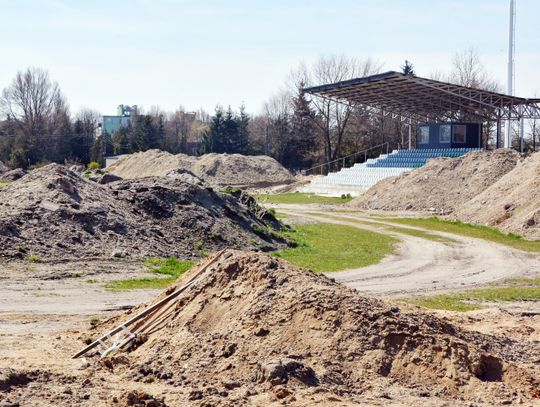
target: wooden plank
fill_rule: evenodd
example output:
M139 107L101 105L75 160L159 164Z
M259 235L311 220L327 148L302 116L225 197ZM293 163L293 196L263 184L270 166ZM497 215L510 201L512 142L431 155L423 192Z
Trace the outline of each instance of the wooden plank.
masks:
M72 358L77 358L81 356L97 346L103 341L120 332L126 327L126 328L157 310L179 295L192 285L208 267L212 264L223 254L226 249L222 249L211 259L204 265L201 268L189 282L160 301L141 312L102 336L75 354Z

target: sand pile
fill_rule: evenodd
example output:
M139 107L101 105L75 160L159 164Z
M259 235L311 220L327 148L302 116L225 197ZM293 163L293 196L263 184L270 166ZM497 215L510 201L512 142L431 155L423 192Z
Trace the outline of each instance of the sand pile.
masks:
M207 154L200 157L193 165L192 170L195 174L206 180L212 184L222 186L247 187L266 187L272 185L285 184L294 182L294 178L291 173L274 159L267 156L246 156L238 154Z
M188 170L209 184L221 187L228 186L246 188L260 188L275 185L292 183L296 180L289 171L271 157L263 156L246 156L238 154L207 154L197 158L181 154L174 155L158 150L147 150L149 151L132 154L120 159L106 169L111 173L126 179L138 178L150 176L164 176L179 169Z
M107 361L96 361L97 372L103 365L126 380L154 384L154 390L169 388L164 401L170 405L267 405L273 401L303 405L367 402L378 392L377 406L397 396L404 405L435 405L438 398L487 403L510 399L531 400L537 382L534 376L539 344L517 344L510 340L461 330L443 320L419 311L405 312L377 299L366 297L321 275L297 268L284 261L261 254L228 250L207 271L204 278L184 293L164 324L153 332L132 352L113 356ZM144 308L140 307L98 329L100 334ZM195 269L181 279L188 282Z
M196 157L180 154L174 155L164 151L154 149L143 152L139 152L125 156L106 168L108 172L125 179L131 179L152 176L165 176L170 172L179 168L186 169L190 169L193 164L197 159Z
M502 177L495 183L459 208L453 216L463 221L467 222L494 226L504 231L519 234L531 239L540 239L540 153L535 153L521 162L511 171Z
M439 158L431 160L423 167L382 181L371 188L365 193L351 202L351 206L368 209L389 210L426 210L438 213L447 213L453 211L489 187L514 168L519 160L519 154L513 150L499 149L500 150L473 152L458 158Z
M275 247L279 242L264 232L271 222L277 229L279 225L269 214L260 221L255 215L253 210L242 204L233 196L216 192L209 188L204 188L201 181L189 174L177 174L172 177L151 177L143 179L119 181L103 185L87 180L62 166L52 164L30 173L0 190L0 256L25 258L34 255L41 259L109 257L124 257L173 256L183 258L200 257L203 252L223 247Z

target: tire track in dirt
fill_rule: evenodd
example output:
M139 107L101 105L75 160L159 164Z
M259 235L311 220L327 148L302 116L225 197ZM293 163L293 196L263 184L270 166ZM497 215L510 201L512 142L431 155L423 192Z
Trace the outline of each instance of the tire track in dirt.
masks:
M418 228L399 225L404 228L422 230L434 235L454 239L456 243L434 241L386 229L397 225L360 215L348 216L307 205L292 205L278 208L281 213L305 220L346 225L399 237L401 242L397 245L395 253L387 257L377 264L361 268L345 270L325 274L331 278L361 292L394 296L427 294L474 288L510 278L536 275L540 263L537 255L516 250L492 242ZM370 223L358 223L362 221Z

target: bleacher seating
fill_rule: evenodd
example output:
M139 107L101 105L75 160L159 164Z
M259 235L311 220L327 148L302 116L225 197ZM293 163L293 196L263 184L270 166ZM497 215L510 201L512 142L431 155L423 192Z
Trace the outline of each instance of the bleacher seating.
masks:
M451 157L453 158L461 156L477 149L471 148L449 148L447 149L427 149L395 150L391 153L382 155L375 159L368 159L366 162L342 169L338 172L333 173L313 179L311 183L301 189L301 192L306 192L332 196L338 196L349 194L353 196L357 196L378 182L386 178L399 175L404 172L423 166L430 159L440 157Z

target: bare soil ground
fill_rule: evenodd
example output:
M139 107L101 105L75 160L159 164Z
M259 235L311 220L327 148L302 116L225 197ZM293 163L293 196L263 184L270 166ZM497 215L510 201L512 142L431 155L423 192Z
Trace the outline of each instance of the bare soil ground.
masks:
M0 291L0 403L26 405L150 406L217 405L311 405L480 406L508 404L537 405L538 398L540 313L535 303L513 304L502 309L498 307L462 314L447 312L420 312L416 307L386 303L372 297L398 297L409 294L470 288L509 277L538 277L538 258L494 244L455 236L455 245L395 234L419 256L407 256L405 246L376 266L328 275L365 294L259 254L234 253L216 268L208 281L187 295L167 327L154 335L135 352L114 357L104 364L97 359L73 360L69 357L83 346L85 339L97 336L133 314L123 315L119 308L137 305L154 297L156 291L108 292L102 283L116 278L142 276L142 264L124 259L51 263L10 262L2 265ZM337 222L381 231L385 223L362 225L347 219L347 214L329 211L323 207L289 205L279 210L301 221ZM103 321L112 316L114 320L89 330L91 316ZM411 273L398 273L412 268ZM328 219L328 215L344 219Z

